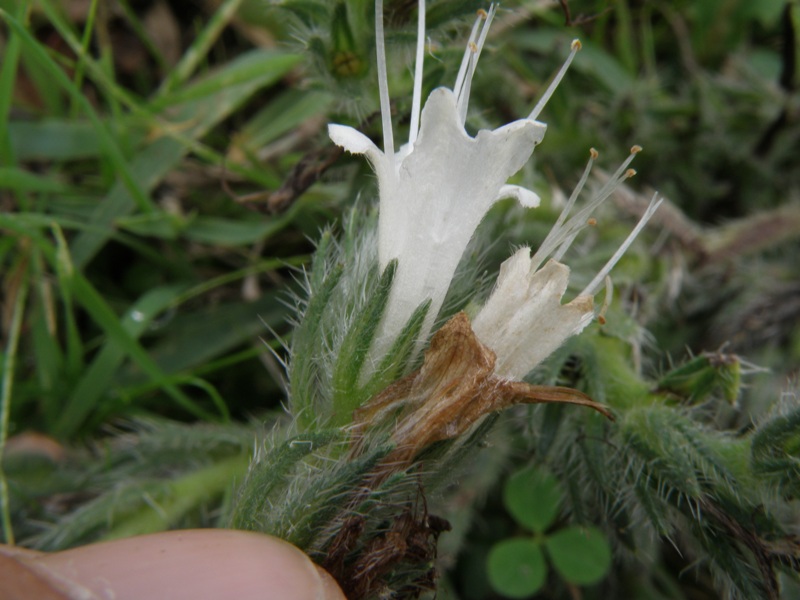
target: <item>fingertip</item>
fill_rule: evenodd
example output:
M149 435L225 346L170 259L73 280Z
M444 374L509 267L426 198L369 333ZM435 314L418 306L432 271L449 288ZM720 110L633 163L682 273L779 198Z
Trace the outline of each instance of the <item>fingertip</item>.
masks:
M321 588L321 595L319 596L319 600L347 600L347 599L335 579L323 568L315 564L320 580Z
M180 600L194 600L230 597L245 600L346 600L333 578L319 569L303 552L285 541L258 533L217 529L175 531L129 538L91 545L31 559L30 563L62 582L67 579L81 589L88 589L99 597L113 597L117 600L164 597Z

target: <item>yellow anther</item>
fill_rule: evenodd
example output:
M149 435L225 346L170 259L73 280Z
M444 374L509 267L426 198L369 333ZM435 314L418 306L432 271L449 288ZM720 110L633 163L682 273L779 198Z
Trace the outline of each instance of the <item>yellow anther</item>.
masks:
M579 50L582 48L582 44L579 39L574 39L571 44L571 49L574 50Z
M477 53L478 49L477 45L473 42L469 42L468 46L471 52L473 53Z
M488 13L483 9L479 9L477 12L478 17L483 18L481 19L486 20L488 17Z
M624 175L626 179L635 176L637 172L636 171L636 170L631 168L631 169L626 170L625 175Z
M631 149L631 154L636 154L642 151L643 149L642 147L638 145L634 145Z
M593 227L597 225L597 219L593 217L592 217L588 219L587 222L588 225Z
M596 160L599 156L599 155L598 151L594 148L590 148L590 156L592 160Z

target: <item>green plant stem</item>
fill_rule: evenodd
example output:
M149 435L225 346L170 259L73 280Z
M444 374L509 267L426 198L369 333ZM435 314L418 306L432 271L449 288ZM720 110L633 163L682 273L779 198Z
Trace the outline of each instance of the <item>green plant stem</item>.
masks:
M213 16L203 31L199 34L194 42L171 72L158 91L158 95L162 96L187 80L206 57L213 44L235 15L243 0L226 0Z
M170 306L175 307L189 300L215 289L252 275L272 271L285 267L301 267L309 262L309 255L300 255L287 258L263 260L258 263L207 280L188 289L176 297Z
M83 58L88 53L94 27L97 11L98 4L97 0L92 0L88 12L83 34L81 40L82 53L78 55L78 59L75 69L74 80L74 84L77 89L81 89L83 81L85 69L85 62ZM70 115L74 120L79 115L80 107L73 96L71 100Z
M218 462L185 475L167 484L167 501L155 506L151 504L143 506L112 527L100 540L105 541L166 530L193 509L222 495L232 487L235 482L243 480L250 462L250 455L238 455Z
M5 350L2 372L2 386L0 390L0 508L4 538L7 544L14 545L14 536L11 521L8 488L3 465L3 458L8 432L13 385L14 366L19 339L23 321L23 317L29 282L23 270L16 293L7 344ZM24 262L19 265L22 270L26 269Z
M120 148L115 135L99 116L89 101L45 50L17 19L12 18L7 12L0 9L0 16L14 33L19 36L32 57L38 62L48 74L70 97L75 103L81 107L92 124L100 142L110 162L115 168L116 172L141 211L147 214L157 212L155 206L147 193L135 179Z
M7 126L12 100L21 46L20 36L11 33L6 42L5 53L0 70L0 124L4 124L0 129L0 165L12 165L16 163L10 140ZM17 17L21 22L27 22L29 2L21 2L18 6Z

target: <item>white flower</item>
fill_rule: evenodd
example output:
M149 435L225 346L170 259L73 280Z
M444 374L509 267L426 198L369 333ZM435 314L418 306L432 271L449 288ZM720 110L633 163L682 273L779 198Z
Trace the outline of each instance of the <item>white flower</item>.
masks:
M464 128L473 73L496 9L494 4L476 20L454 89L440 88L433 90L419 116L424 30L424 1L419 6L420 19L410 140L395 153L385 73L382 25L382 2L376 2L376 31L385 150L380 150L369 138L352 128L340 125L329 125L329 135L334 142L350 152L366 155L377 175L380 195L379 216L379 255L381 270L396 258L398 265L391 294L373 356L378 358L403 328L414 311L426 300L432 301L420 338L426 339L443 302L458 264L475 230L487 212L497 200L510 197L529 207L537 207L540 199L531 190L505 184L529 159L535 147L543 138L546 128L536 117L579 47L575 42L569 58L548 92L530 115L494 130L482 130L472 138Z
M425 30L425 1L419 1L418 39L409 141L395 152L391 121L384 45L382 0L376 0L376 38L384 149L379 149L367 136L348 126L329 124L330 139L349 152L366 156L377 175L379 188L379 261L382 270L394 259L399 263L380 331L370 353L375 366L419 306L430 299L431 303L419 339L425 341L439 312L461 257L482 218L497 200L512 197L528 208L539 206L539 197L531 191L505 182L527 162L544 135L547 125L535 120L557 86L581 45L575 39L570 55L530 115L493 130L482 130L473 138L464 129L474 71L497 7L493 5L476 20L453 90L439 87L430 94L424 108L420 110ZM567 338L581 331L594 317L592 294L658 205L652 204L636 229L583 293L567 305L560 304L569 280L569 269L559 261L595 209L633 170L627 167L639 148L635 146L630 156L602 188L573 217L567 218L584 186L597 153L592 149L592 159L553 230L532 258L529 249L521 249L503 264L495 290L474 322L475 335L497 355L497 376L519 380ZM553 259L540 269L547 257Z
M590 223L593 210L608 197L621 182L636 173L627 167L641 147L634 146L629 157L612 176L574 216L567 218L583 188L598 153L592 149L590 160L581 179L556 223L533 257L530 256L530 248L522 248L502 264L494 291L473 322L473 329L478 338L496 353L497 360L495 372L498 376L520 380L568 338L581 332L594 318L593 294L654 213L661 201L655 196L637 225L620 247L595 277L577 297L567 304L560 304L569 281L569 268L558 261L569 248L579 232ZM552 257L541 269L540 266L547 257ZM610 281L606 296L608 302L610 294Z
M570 268L552 259L541 269L531 269L530 248L522 248L502 264L495 290L471 325L479 340L493 350L497 356L495 374L510 379L521 379L568 338L582 331L594 318L594 299L588 295L579 296L567 304L562 305L561 300L567 288Z

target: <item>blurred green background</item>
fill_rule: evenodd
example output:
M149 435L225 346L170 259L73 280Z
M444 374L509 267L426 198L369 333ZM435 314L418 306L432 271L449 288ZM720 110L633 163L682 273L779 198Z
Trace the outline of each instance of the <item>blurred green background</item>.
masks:
M0 317L2 372L0 398L0 457L26 440L51 461L82 447L98 456L111 436L130 431L136 419L229 424L235 450L224 456L247 452L248 423L280 418L284 398L281 337L290 333L291 298L321 229L339 218L360 196L368 203L374 185L369 170L359 159L340 155L325 136L328 122L351 123L379 140L371 3L245 0L36 0L0 0ZM649 244L621 263L615 278L650 336L635 343L637 360L651 374L706 351L741 356L747 385L736 406L715 407L709 418L726 431L745 430L796 382L800 343L800 104L800 4L784 0L605 0L503 2L475 78L468 130L496 126L526 115L578 36L584 47L542 116L548 135L518 178L545 198L544 220L578 179L590 146L599 149L603 167L613 170L635 143L646 149L636 160L637 177L615 200L617 214L635 216L656 189L668 200L651 226ZM425 89L452 84L473 16L484 3L460 0L430 2ZM2 481L6 541L13 507L18 538L37 534L36 520L51 521L68 510L53 497L70 490L67 505L81 504L81 470L60 479L47 475L21 493ZM409 109L416 2L387 0L388 44L396 128L404 130ZM495 268L513 244L536 242L548 223L504 203L483 224L506 235L489 254L487 268ZM514 530L497 488L474 526L496 532ZM477 599L491 594L485 569L469 569L467 553L453 579L455 588L471 587ZM692 591L667 589L662 597L712 597L703 578ZM664 570L680 573L685 559L669 555ZM548 586L549 598L577 587Z

